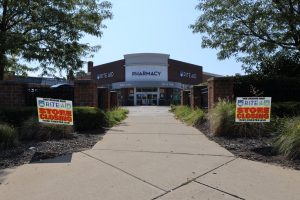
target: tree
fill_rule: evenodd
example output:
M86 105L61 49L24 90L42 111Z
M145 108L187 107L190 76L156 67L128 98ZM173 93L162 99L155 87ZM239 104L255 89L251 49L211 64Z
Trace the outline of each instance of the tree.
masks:
M98 37L102 36L103 20L112 18L111 7L111 3L106 1L102 2L95 0L67 0L63 1L59 0L0 0L0 80L3 80L4 72L8 70L10 61L12 57L21 58L28 62L34 61L38 61L44 74L49 74L64 70L68 71L81 69L83 62L81 58L99 49L99 46L92 46L88 44L81 43L80 41L86 34Z
M191 27L194 33L201 33L205 35L202 38L202 47L219 48L218 59L225 59L234 56L240 61L244 62L248 66L256 65L268 57L272 57L278 52L283 50L287 54L300 52L300 0L210 0L201 0L196 8L200 10L202 14Z
M249 74L252 74L263 78L282 77L289 77L300 78L300 54L298 53L286 54L286 52L278 52L273 56L269 58L265 58L264 60L260 62L256 68L257 69L249 69L249 71L245 71Z

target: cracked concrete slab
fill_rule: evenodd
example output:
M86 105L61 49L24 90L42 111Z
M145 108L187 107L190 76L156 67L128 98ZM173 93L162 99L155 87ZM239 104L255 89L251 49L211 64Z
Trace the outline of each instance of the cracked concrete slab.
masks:
M193 155L179 155L159 153L133 152L91 150L83 152L91 156L101 160L125 171L144 180L153 184L165 190L170 190L180 185L185 182L197 177L233 159L232 157L201 156Z
M109 200L132 199L141 199L148 200L153 198L158 195L164 192L160 190L120 171L97 161L81 153L76 153L72 155L71 162L65 162L66 156L59 157L51 160L45 160L43 163L27 164L10 171L10 174L7 175L0 186L0 199L7 200L47 200L51 199L60 200L89 200L102 199Z
M240 199L230 195L213 189L199 184L194 182L192 182L174 191L167 193L167 194L157 198L157 200L236 200Z
M236 160L196 180L198 181L227 192L235 194L243 198L248 199L265 200L269 199L276 200L295 200L300 199L300 192L299 188L300 180L300 171L282 168L281 167L252 161L241 159L236 159Z
M226 150L214 142L209 140L203 135L200 133L193 135L188 135L156 134L113 134L109 131L103 138L101 142L96 144L92 149L104 149L127 150L145 151L168 152L183 153L204 154L219 155L230 156L234 156L230 152Z

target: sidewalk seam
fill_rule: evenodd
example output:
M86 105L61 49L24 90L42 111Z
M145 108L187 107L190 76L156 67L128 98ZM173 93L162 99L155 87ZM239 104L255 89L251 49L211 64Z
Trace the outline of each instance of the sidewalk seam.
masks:
M235 156L233 154L232 156L228 155L214 154L208 154L194 153L190 153L174 152L164 152L154 151L132 150L115 149L91 149L91 151L107 151L124 152L128 152L145 153L162 154L180 155L197 156L207 156L218 157L222 157L235 158Z
M245 200L245 198L240 197L231 193L225 192L227 191L221 190L219 189L203 183L197 181L197 180L193 181L196 183L212 189L218 191L229 195L236 198L243 200Z
M200 175L186 182L185 182L178 186L172 189L165 192L165 193L158 196L150 200L156 200L167 194L184 186L189 184L189 183L193 182L197 179L203 176L204 176L209 173L213 172L213 171L218 169L236 160L237 159L238 159L236 156L235 158L228 161L227 162L220 165Z
M167 132L163 133L148 133L150 132L146 133L128 133L124 132L120 133L122 131L120 131L117 133L112 133L113 131L118 132L115 130L111 130L112 132L106 134L122 135L137 135L135 134L140 135L175 135L173 136L177 135L181 135L188 136L186 135L193 136L203 136L203 135L196 133L165 133Z
M122 172L136 179L154 187L164 192L168 192L167 191L151 183L136 176L120 168L115 166L100 159L96 157L90 155L84 152L79 152L89 157L98 161L99 162L101 162Z

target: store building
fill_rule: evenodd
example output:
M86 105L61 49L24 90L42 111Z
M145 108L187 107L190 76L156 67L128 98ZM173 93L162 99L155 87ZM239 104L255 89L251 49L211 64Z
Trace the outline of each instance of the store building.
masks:
M137 54L130 54L124 55L124 59L100 65L94 66L92 62L88 62L88 70L91 76L91 78L97 82L98 88L107 88L112 91L116 91L118 94L118 100L121 105L169 105L180 101L180 91L183 89L189 89L192 85L196 85L202 83L202 77L203 75L201 66L191 64L171 59L169 55L165 54L149 53L139 53Z

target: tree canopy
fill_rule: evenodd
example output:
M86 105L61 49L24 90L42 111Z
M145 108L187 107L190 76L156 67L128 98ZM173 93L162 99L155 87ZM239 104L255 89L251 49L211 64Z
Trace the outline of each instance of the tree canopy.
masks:
M2 80L5 71L12 69L25 71L31 69L17 63L18 58L29 62L34 61L39 62L39 67L45 74L49 74L64 70L68 72L77 70L81 68L83 63L82 56L86 56L91 52L98 50L100 46L93 46L80 42L84 35L90 35L98 37L102 37L102 30L105 26L103 20L112 18L111 7L111 3L106 1L100 2L96 0L36 0L0 0L0 80Z
M272 57L279 52L285 52L285 54L292 54L300 52L300 0L201 0L196 8L201 11L201 15L191 27L195 33L202 33L202 47L206 47L219 49L218 56L219 59L225 59L234 56L240 61L244 62L247 66L252 66L256 65L268 57Z

